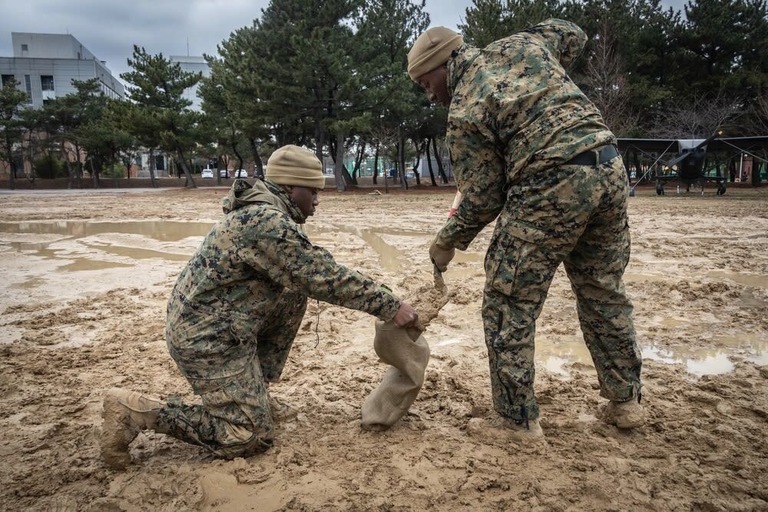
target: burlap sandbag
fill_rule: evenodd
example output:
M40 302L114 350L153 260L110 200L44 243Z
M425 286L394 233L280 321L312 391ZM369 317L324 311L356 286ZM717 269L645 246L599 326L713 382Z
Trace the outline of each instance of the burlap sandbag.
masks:
M430 356L430 349L419 328L399 328L392 322L377 321L375 327L374 349L382 361L392 366L387 372L379 386L367 397L362 407L362 427L371 430L383 430L388 428L404 416L415 399L423 383L425 370Z

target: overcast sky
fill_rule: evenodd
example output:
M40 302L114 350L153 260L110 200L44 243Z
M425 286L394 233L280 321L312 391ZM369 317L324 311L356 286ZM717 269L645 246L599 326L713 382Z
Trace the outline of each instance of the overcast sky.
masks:
M105 61L115 76L129 70L126 60L132 56L133 43L142 46L151 54L161 53L165 56L215 54L217 45L237 29L250 24L256 18L260 18L262 9L268 5L269 0L145 0L123 1L99 0L0 0L0 56L13 56L10 32L70 33L98 58ZM472 0L426 0L426 10L430 16L432 25L443 25L455 29L463 20L466 8L473 4ZM687 0L662 0L662 4L680 10Z

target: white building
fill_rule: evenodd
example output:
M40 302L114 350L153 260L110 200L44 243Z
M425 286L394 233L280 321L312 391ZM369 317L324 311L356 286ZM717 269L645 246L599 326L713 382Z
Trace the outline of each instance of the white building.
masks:
M178 63L183 71L187 72L196 73L201 72L203 77L210 77L210 67L203 56L169 56L170 63ZM182 95L186 99L192 102L190 109L197 111L202 111L201 100L197 95L199 83L196 86L186 89Z
M125 94L123 84L113 76L110 70L74 37L68 34L12 33L13 57L0 57L0 74L3 86L13 77L20 83L19 88L27 93L30 106L38 109L49 100L76 92L72 80L84 81L94 78L99 78L103 94L113 98L123 98Z

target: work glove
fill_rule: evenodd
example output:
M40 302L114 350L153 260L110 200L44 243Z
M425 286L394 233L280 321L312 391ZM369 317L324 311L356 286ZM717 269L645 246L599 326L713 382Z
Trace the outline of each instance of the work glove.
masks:
M430 247L429 252L430 258L434 266L441 272L446 272L448 264L454 257L455 253L455 248L446 249L440 246L435 242L433 242Z

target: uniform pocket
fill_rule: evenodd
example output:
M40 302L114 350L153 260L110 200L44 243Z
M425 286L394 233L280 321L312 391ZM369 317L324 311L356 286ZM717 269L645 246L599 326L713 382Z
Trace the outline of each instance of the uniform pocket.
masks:
M498 232L494 235L485 258L486 285L500 293L509 296L513 296L517 299L524 298L529 292L536 290L537 294L548 289L549 283L558 263L552 260L542 249L542 232L533 232L527 228L522 231L518 229L513 228Z

